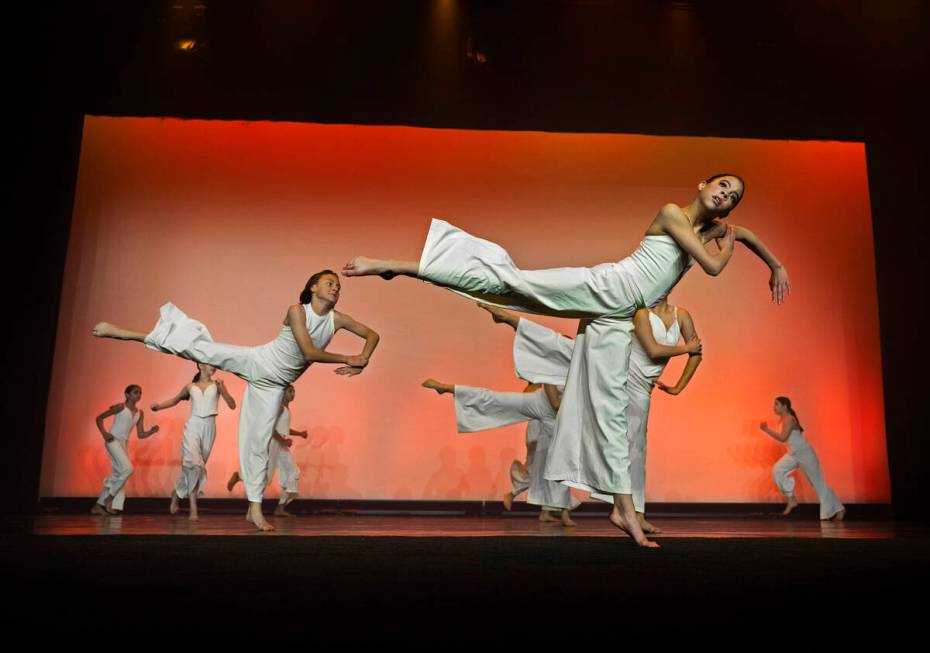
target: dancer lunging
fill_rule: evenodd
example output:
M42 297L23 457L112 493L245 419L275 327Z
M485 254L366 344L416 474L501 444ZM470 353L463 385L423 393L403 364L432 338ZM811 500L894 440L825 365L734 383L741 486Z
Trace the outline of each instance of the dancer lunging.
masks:
M150 408L154 412L172 407L184 400L190 400L190 414L183 428L181 455L182 468L172 492L169 508L170 514L177 514L180 500L189 496L189 520L198 520L197 499L203 492L207 477L206 466L216 437L216 418L220 396L231 410L237 406L222 380L214 378L216 368L210 364L197 363L198 372L191 383L185 385L175 397L160 403L153 403Z
M338 375L353 376L363 371L379 341L378 333L349 316L334 310L341 290L338 276L329 269L311 276L300 296L300 303L289 306L278 337L265 345L249 347L215 343L205 325L188 317L171 302L162 306L160 320L149 334L121 328L105 322L99 323L93 330L94 336L142 342L150 349L209 364L238 376L247 382L239 417L239 442L240 468L249 503L247 519L260 530L274 530L261 513L269 441L279 412L285 386L294 382L313 362L341 365L335 371ZM324 351L336 330L345 329L366 341L359 355L338 354Z
M842 521L845 515L845 508L831 488L826 483L815 451L802 435L803 429L789 398L782 396L775 398L773 410L780 420L780 430L771 429L765 421L761 422L760 429L774 439L787 445L789 451L773 466L773 477L778 488L787 499L787 505L782 514L787 516L797 507L798 502L794 495L795 481L791 474L800 467L816 491L820 504L820 519Z
M136 426L138 439L145 439L160 431L157 425L146 431L144 425L144 413L137 405L143 395L141 386L133 384L126 387L124 391L125 399L123 403L116 404L96 417L96 425L104 440L106 451L111 464L111 474L103 480L103 488L91 512L95 514L117 514L123 510L125 498L125 485L134 470L128 454L129 437L132 427ZM108 431L104 426L103 420L111 416L115 416Z
M442 383L431 378L424 381L422 385L441 394L454 394L457 430L461 433L482 431L528 421L526 435L527 461L523 469L516 469L518 461L511 468L512 490L504 496L505 509L510 510L514 496L527 489L527 503L540 506L539 521L554 521L549 512L558 511L562 525L568 527L576 526L569 513L580 503L571 494L567 486L544 479L542 474L555 425L555 420L561 398L561 391L554 385L529 384L522 393L512 392L497 392L482 388Z
M519 269L500 246L473 236L441 220L432 221L420 261L401 261L357 257L344 266L346 276L379 275L387 279L398 274L417 277L473 298L505 308L564 317L587 317L577 338L545 476L584 489L612 495L617 509L611 513L611 522L632 536L639 545L656 547L644 535L636 517L631 495L630 462L626 418L626 391L634 313L641 308L656 304L678 281L695 260L709 274L717 276L728 263L738 238L769 265L773 302L781 303L789 291L788 278L783 266L751 231L726 226L721 222L743 197L744 185L738 176L720 173L698 183L698 195L688 206L664 205L650 225L637 251L618 263L606 263L590 268L563 268L529 271ZM720 251L714 254L704 247L711 240L716 240Z

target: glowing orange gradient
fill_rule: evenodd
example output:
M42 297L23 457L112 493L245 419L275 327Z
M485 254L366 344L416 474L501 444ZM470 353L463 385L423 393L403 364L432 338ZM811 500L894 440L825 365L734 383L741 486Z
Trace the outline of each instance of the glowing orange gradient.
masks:
M620 259L632 250L662 203L688 203L702 176L731 170L747 177L746 198L730 219L759 233L790 270L793 292L784 307L770 304L767 269L742 247L719 279L694 268L670 298L691 311L704 342L704 361L690 387L678 398L655 392L649 432L647 496L650 501L778 501L770 469L784 449L757 429L777 394L791 396L832 487L846 503L889 501L871 221L863 144L617 135L473 131L391 127L87 117L48 408L42 483L42 496L96 495L109 467L93 416L119 400L128 382L142 385L144 406L173 396L195 371L192 363L146 350L141 345L93 339L89 330L100 319L147 332L155 322L160 304L169 300L208 325L217 341L248 345L271 341L311 272L340 266L354 254L418 259L430 217L440 217L505 246L523 268L587 265ZM421 499L495 499L509 488L507 465L524 454L522 426L479 434L455 434L452 399L419 388L424 378L515 391L523 387L511 368L512 332L460 297L417 280L345 279L339 309L379 330L383 340L364 375L348 379L333 375L333 366L315 365L298 381L291 425L310 430L310 441L297 440L292 450L302 470L301 496L318 498ZM129 496L168 496L179 468L181 432L188 408L186 404L145 418L162 432L129 448L136 470L127 487ZM217 440L208 468L207 496L226 497L225 478L237 466L236 413L221 406ZM361 342L345 332L335 338L329 350L356 353ZM234 396L241 400L243 381L223 373ZM684 360L673 361L663 379L673 384ZM571 321L542 319L569 334L576 329ZM799 474L799 496L812 501L813 490Z

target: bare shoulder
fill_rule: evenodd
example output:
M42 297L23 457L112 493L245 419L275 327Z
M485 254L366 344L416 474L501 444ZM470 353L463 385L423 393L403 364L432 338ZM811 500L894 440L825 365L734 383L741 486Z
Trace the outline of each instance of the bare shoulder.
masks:
M124 404L120 403L121 404L115 404L110 406L109 411L115 413L120 411L124 408Z
M660 219L684 221L688 222L687 218L680 206L673 203L667 203L661 207L657 218Z
M332 311L334 323L334 326L336 329L343 328L348 325L354 324L355 320L350 316L348 314L337 311L334 308Z
M306 316L306 312L304 306L298 303L299 304L294 304L288 307L287 314L287 319L297 318L303 320Z

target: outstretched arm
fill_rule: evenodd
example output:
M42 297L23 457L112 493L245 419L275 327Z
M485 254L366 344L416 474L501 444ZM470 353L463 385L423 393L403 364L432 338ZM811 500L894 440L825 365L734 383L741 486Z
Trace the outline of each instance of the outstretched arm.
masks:
M146 431L144 427L144 412L140 408L139 415L139 419L137 423L137 435L139 439L145 439L153 435L159 431L159 426L155 425L150 430Z
M345 367L337 369L336 373L348 376L353 376L361 373L365 366L367 365L371 355L376 348L380 340L379 334L375 331L362 323L355 320L350 316L346 314L335 312L334 326L336 330L341 329L345 329L359 337L365 340L365 345L362 351L356 358L363 360L363 364L349 364Z
M755 233L744 227L733 225L735 240L742 243L771 269L769 284L773 302L777 304L782 304L790 293L790 285L788 273L784 266ZM706 242L716 238L720 247L719 239L726 235L726 224L718 218L712 227L701 233Z
M151 410L154 412L175 406L182 400L189 398L189 385L185 384L176 396L170 399L159 403L154 403L150 405Z
M359 366L367 365L367 359L363 361L361 357L326 352L325 350L316 347L313 343L306 326L306 315L304 307L298 303L289 307L287 315L287 322L291 329L300 350L307 362L313 362Z
M100 414L95 418L97 427L106 442L110 442L115 439L113 435L108 432L104 427L103 420L120 412L124 408L123 404L116 404Z
M689 354L689 358L675 386L670 387L659 381L655 384L659 389L672 395L678 395L683 391L690 381L702 360L702 350L701 352ZM681 325L682 335L685 340L690 340L698 338L690 313L679 307L678 312L679 325Z
M721 240L721 251L715 255L709 253L700 238L694 234L692 225L682 210L676 204L666 204L660 211L655 221L663 231L674 239L678 245L698 263L706 273L712 276L717 276L725 267L732 256L735 234L732 227L726 227L726 232Z
M659 344L655 339L649 319L649 309L639 309L634 316L634 332L638 340L651 359L662 359L684 354L701 353L701 343L695 334L685 345L668 346Z

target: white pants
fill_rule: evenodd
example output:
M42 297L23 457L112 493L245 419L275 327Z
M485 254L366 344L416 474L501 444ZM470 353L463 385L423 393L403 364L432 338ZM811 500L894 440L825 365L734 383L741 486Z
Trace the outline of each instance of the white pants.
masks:
M554 425L555 412L542 389L528 393L506 392L496 392L481 388L455 385L455 407L458 432L471 432L491 429L527 421L527 473L525 477L520 474L518 465L510 466L513 496L528 490L527 502L536 505L557 508L574 508L579 503L571 495L567 486L544 480L542 473L545 464Z
M175 485L175 493L180 498L185 498L192 494L201 495L207 479L206 464L214 443L216 431L215 416L205 417L190 416L184 426L182 441L182 468Z
M590 268L564 268L530 271L518 269L504 249L493 243L473 236L441 220L432 220L417 272L421 278L475 299L517 310L564 317L600 316L588 323L576 341L552 444L545 468L545 478L594 492L610 494L631 494L630 463L626 416L626 385L633 327L631 319L643 302L630 283L622 264L606 263Z
M300 477L300 472L289 449L281 447L279 451L277 459L278 479L282 492L279 501L283 506L294 499L298 492L298 484Z
M805 445L785 454L773 467L773 477L781 492L787 497L792 497L795 486L795 481L792 474L799 466L815 490L820 503L820 519L829 519L845 508L825 481L815 452L811 446Z
M263 359L263 347L245 347L214 342L207 329L202 323L189 318L172 303L161 306L160 318L154 329L144 340L148 348L202 363L207 363L238 376L247 382L240 409L238 432L240 474L249 502L261 502L265 485L269 441L278 416L285 385L290 381L280 378L273 368L273 362Z
M113 497L112 508L116 510L123 510L125 498L125 484L134 470L128 455L128 442L117 438L104 444L111 464L111 474L104 479L103 488L97 500L97 504L104 505L108 497Z

